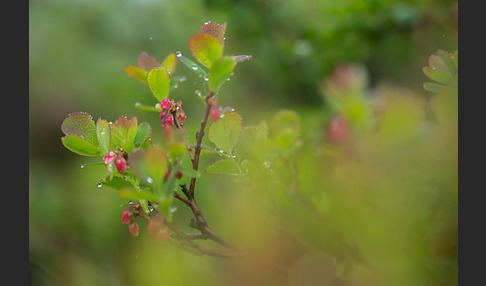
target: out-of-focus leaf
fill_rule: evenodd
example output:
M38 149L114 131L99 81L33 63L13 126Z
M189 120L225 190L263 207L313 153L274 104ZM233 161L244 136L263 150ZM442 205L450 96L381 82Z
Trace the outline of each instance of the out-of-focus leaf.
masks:
M201 27L200 32L206 34L210 35L214 37L219 41L222 46L224 46L224 42L225 38L224 35L226 26L226 22L225 22L221 25L211 21L206 23Z
M110 148L110 142L111 134L109 126L107 121L100 118L97 121L96 126L96 130L98 142L98 146L100 150L104 153L108 153Z
M235 146L237 144L240 133L242 123L242 119L238 112L227 112L223 118L214 123L212 123L209 129L208 136L209 140L215 144L218 148L231 155Z
M128 158L128 164L131 168L134 174L146 183L150 183L146 181L148 180L147 179L150 175L148 171L148 169L145 164L145 157L147 153L147 151L145 150L139 149L130 153L129 157Z
M193 61L186 57L182 55L180 55L177 57L179 61L191 70L202 79L207 80L208 78L208 74L206 70Z
M163 67L158 67L150 70L147 74L147 83L150 90L154 97L160 102L164 99L168 97L169 93L170 81L170 76L167 68Z
M208 68L211 68L215 61L219 59L223 54L223 47L221 43L215 37L208 34L200 33L192 36L189 41L189 47L193 55L200 63Z
M147 71L144 70L136 66L130 65L125 68L125 72L131 77L136 80L146 85L147 85L146 76L147 78Z
M176 68L177 62L177 58L175 54L176 53L169 53L163 61L161 65L162 66L166 67L169 73L169 75L172 75L174 72Z
M235 66L235 63L232 57L222 57L214 63L210 70L208 84L210 90L216 93L227 79L233 71Z
M431 92L439 92L443 90L446 86L445 85L429 82L425 82L423 85L424 89L425 89Z
M180 167L179 170L182 174L188 177L193 178L198 178L200 177L200 173L198 171L191 169Z
M453 55L453 59L452 57L453 61L454 67L456 70L457 72L458 68L458 50L455 50L454 54Z
M165 154L163 150L159 147L154 145L147 149L144 161L146 168L156 190L160 190L163 179L168 169L168 159Z
M153 68L156 67L160 66L160 65L156 59L156 58L152 56L145 52L141 52L138 57L138 67L147 72Z
M298 116L294 111L286 110L282 110L273 116L271 122L271 126L270 130L271 136L275 141L281 150L287 152L291 152L296 148L300 146L301 142L299 139L300 129L300 120Z
M447 84L451 84L454 80L454 78L449 74L444 73L438 70L434 70L433 68L426 66L428 67L423 67L422 69L425 75L431 79L436 81L440 83Z
M151 127L149 123L143 122L138 126L137 133L134 139L134 141L135 147L139 147L150 137L151 133Z
M61 127L62 132L66 135L75 135L80 137L88 141L97 146L98 142L96 132L96 126L91 116L84 112L76 112L71 114L62 122Z
M234 160L230 159L222 159L217 161L211 165L207 167L206 171L207 173L220 174L237 175L241 175L241 171L239 165Z
M80 155L87 156L102 156L106 153L104 153L95 145L89 141L80 137L76 135L65 135L67 136L61 138L62 142L63 145L69 150Z

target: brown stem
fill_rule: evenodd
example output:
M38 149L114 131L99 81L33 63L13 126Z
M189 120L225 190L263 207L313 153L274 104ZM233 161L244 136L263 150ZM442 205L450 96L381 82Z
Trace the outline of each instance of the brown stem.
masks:
M204 131L205 129L212 105L212 99L214 95L211 91L206 98L206 108L204 116L201 122L200 128L199 132L196 133L196 142L194 159L193 164L193 168L196 172L198 170L199 160L201 149L202 140L205 133ZM192 178L191 179L191 183L189 189L189 193L192 198L194 197L194 193L196 178L194 177Z

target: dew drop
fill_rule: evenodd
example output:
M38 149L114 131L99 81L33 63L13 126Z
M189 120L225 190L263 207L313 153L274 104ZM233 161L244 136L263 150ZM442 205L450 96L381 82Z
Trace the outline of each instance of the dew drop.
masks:
M154 209L152 205L148 205L147 208L149 212L150 212L154 211Z
M150 38L149 36L149 40L153 40L153 39L152 35Z
M80 168L83 169L85 166L85 164L81 164Z
M270 168L271 164L272 163L268 161L264 161L263 164L264 167L266 168Z
M101 188L102 184L101 182L97 182L97 187L100 188Z
M129 205L132 205L133 203L130 199L128 202Z
M179 51L176 52L176 57L180 58L181 56L182 58L182 53Z
M209 80L208 77L204 77L204 81L208 82L207 81Z
M147 179L146 179L149 184L153 183L153 179L151 177L147 177Z
M197 71L198 69L198 67L196 66L192 66L192 70Z

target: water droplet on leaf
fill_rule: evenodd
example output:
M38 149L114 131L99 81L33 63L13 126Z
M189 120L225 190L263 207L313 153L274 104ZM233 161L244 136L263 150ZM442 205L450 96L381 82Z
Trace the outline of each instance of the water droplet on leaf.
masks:
M181 56L182 58L182 53L179 51L176 52L176 57L180 58Z
M151 177L147 177L147 179L146 179L149 184L153 183L153 179Z

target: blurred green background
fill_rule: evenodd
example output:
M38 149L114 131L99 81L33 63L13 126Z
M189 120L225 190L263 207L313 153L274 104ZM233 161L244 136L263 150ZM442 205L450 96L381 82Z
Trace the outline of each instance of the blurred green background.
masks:
M203 1L109 0L30 0L29 5L29 258L31 285L187 285L197 281L199 285L356 285L455 285L457 281L457 91L432 96L421 87L426 78L421 70L430 55L441 49L451 52L457 49L457 1L441 0L394 1L390 0L332 0L246 1L212 0ZM275 207L283 216L275 225L283 225L292 235L276 235L268 225L268 206L262 193L270 193L264 178L248 185L224 176L204 176L198 180L198 200L212 228L223 235L247 246L259 255L259 264L193 255L173 245L151 242L142 224L140 237L134 239L121 222L122 204L127 202L114 191L95 186L104 173L103 168L80 168L80 164L92 161L67 151L61 144L61 122L71 112L82 111L114 122L120 115L133 116L152 125L154 141L159 140L161 128L158 116L136 109L134 102L151 105L154 101L147 88L127 76L123 69L129 64L137 65L137 55L143 50L161 60L169 53L179 51L190 57L188 40L206 21L227 22L225 54L250 54L252 59L237 65L234 76L221 89L220 105L233 107L243 116L243 126L256 125L262 120L269 121L282 108L298 113L302 146L289 158L297 167L296 183L303 199L296 199L285 186L271 190ZM328 81L332 81L336 67L347 63L363 68L364 84L357 91L358 97L371 104L378 98L383 107L372 109L384 121L378 135L361 125L360 116L350 123L355 135L351 153L358 154L359 160L349 159L346 149L326 142L324 131L333 113ZM183 100L189 134L195 134L202 114L201 104L194 99L194 90L203 87L186 68L179 64L177 72L189 76L172 94L172 99ZM293 252L282 242L295 235L307 249ZM186 226L191 214L178 204L177 220ZM282 273L266 267L284 260L288 268ZM423 108L432 109L437 122L429 123ZM333 284L335 272L345 279ZM211 161L209 157L201 163L203 168ZM285 164L279 176L286 177Z

